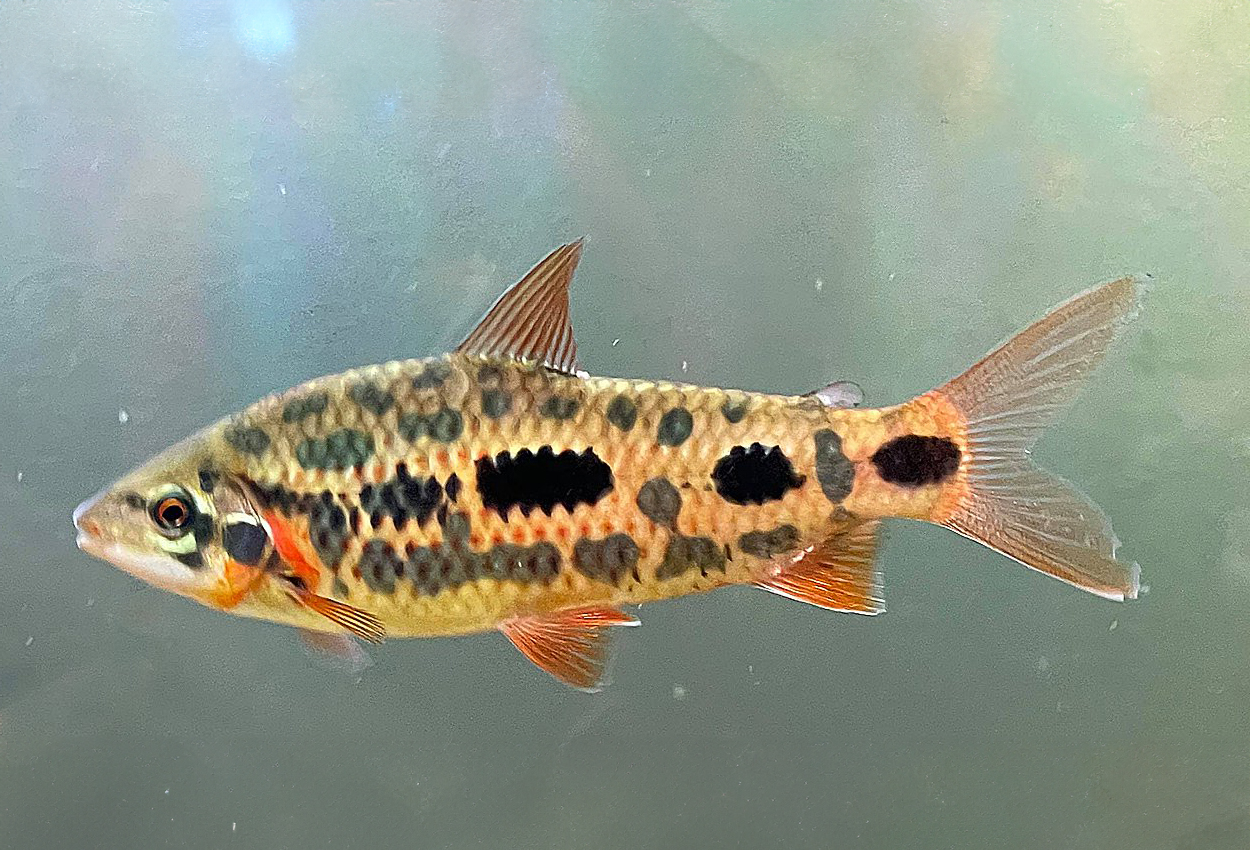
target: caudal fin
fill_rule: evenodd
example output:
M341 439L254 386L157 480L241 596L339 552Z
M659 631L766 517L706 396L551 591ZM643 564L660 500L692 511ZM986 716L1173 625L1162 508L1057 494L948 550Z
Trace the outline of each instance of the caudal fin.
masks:
M1042 431L1079 392L1118 334L1137 311L1142 279L1129 277L1099 286L1069 300L995 350L961 376L927 395L953 405L962 423L965 451L952 499L941 500L931 519L1035 569L1105 598L1120 600L1136 598L1139 588L1139 567L1114 558L1119 543L1102 511L1071 485L1034 465L1028 454Z

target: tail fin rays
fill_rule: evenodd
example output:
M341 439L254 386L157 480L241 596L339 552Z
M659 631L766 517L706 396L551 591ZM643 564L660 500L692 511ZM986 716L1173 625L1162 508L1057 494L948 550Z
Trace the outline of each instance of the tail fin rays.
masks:
M1119 543L1101 510L1070 484L1041 470L1028 459L1029 451L1045 427L1074 399L1120 332L1137 311L1142 280L1130 277L1108 283L1073 298L998 348L962 375L932 393L954 406L963 419L966 456L962 469L962 495L952 506L947 503L933 520L1035 569L1098 595L1117 600L1136 598L1139 588L1139 567L1114 559Z

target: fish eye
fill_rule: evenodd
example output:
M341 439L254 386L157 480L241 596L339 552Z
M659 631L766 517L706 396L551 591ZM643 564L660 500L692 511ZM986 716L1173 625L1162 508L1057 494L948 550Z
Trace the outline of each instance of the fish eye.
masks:
M153 520L162 530L169 532L178 532L188 527L195 516L195 507L186 495L179 493L170 493L155 501L152 506L150 513Z

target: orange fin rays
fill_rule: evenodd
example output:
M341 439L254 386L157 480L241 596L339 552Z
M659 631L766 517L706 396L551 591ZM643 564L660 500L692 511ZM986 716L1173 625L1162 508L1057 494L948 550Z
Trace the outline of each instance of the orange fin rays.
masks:
M582 690L595 691L602 686L610 648L609 626L638 626L638 619L615 608L581 608L548 615L517 618L506 621L500 625L500 631L532 662L560 681Z
M966 442L956 501L941 502L930 519L975 540L1023 564L1099 596L1116 600L1136 598L1139 588L1139 567L1115 559L1118 542L1102 510L1068 483L1039 469L1027 456L1045 426L1077 395L1112 343L1138 309L1141 281L1130 277L1110 282L1073 298L1001 346L961 376L927 395L947 402L960 414Z
M571 374L578 372L576 348L570 316L569 288L582 251L582 239L556 249L502 295L457 348L457 352L491 356L538 360L554 369Z
M757 586L779 595L829 610L875 615L883 611L880 575L874 564L878 544L879 520L868 520L829 535L810 551L782 567L776 575L756 582Z
M303 589L293 588L292 595L298 602L310 610L323 616L357 637L371 643L381 643L385 638L385 628L379 619L373 614L345 603L315 594Z

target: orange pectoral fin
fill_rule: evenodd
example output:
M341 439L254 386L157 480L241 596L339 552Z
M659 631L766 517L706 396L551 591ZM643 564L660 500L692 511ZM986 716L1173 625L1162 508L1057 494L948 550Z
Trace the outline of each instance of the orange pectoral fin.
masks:
M602 684L610 647L610 639L606 629L612 626L637 626L639 619L613 608L581 608L542 616L522 617L506 621L499 626L501 632L533 663L560 681L586 691L598 690Z
M381 643L385 638L385 628L380 620L373 614L345 603L311 593L305 590L293 591L294 598L310 610L325 617L357 637L371 643Z
M275 511L267 511L261 515L270 536L274 549L293 575L301 579L306 588L315 588L319 587L320 571L300 545L290 521Z

